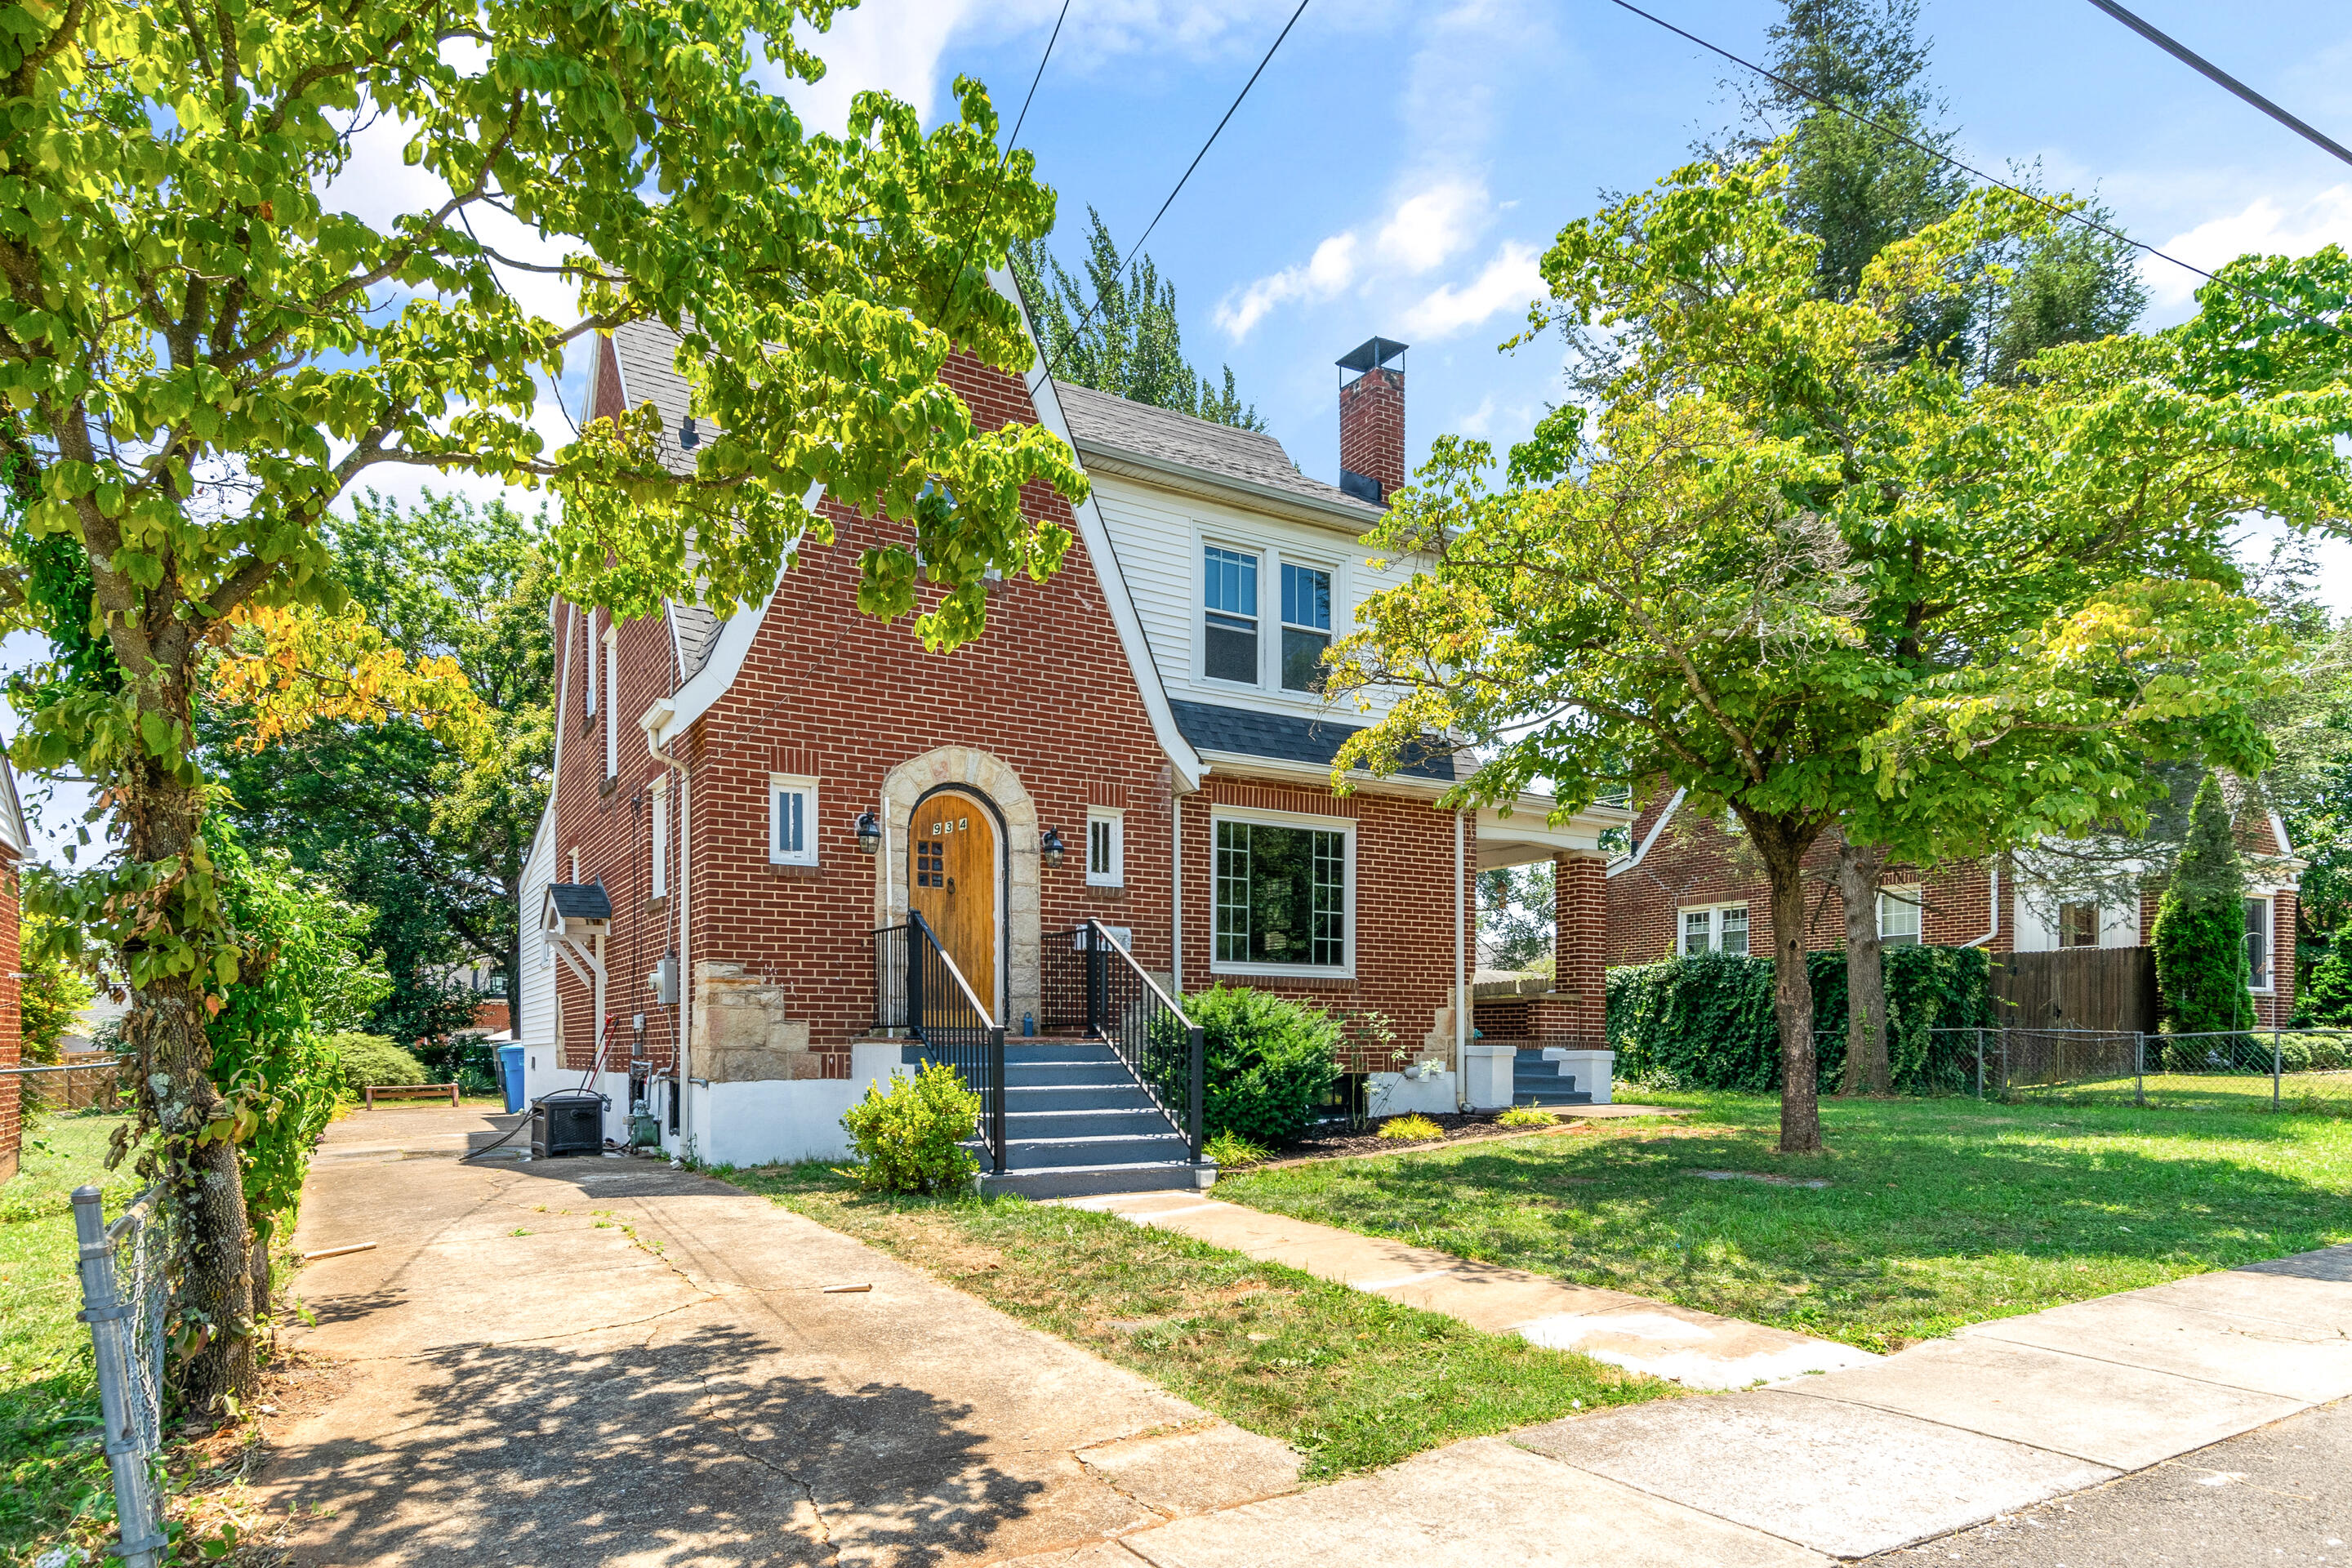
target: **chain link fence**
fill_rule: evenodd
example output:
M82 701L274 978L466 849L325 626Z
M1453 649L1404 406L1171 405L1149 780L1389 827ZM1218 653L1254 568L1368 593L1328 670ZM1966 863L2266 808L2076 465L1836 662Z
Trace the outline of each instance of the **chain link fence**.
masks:
M0 1068L0 1079L13 1079L19 1085L20 1113L28 1119L51 1114L116 1111L129 1109L129 1089L125 1082L129 1058L100 1057L56 1065L29 1065Z
M166 1555L160 1489L165 1329L172 1289L169 1237L160 1186L147 1188L110 1225L103 1218L100 1189L85 1185L72 1193L84 1310L80 1315L92 1332L107 1454L111 1469L121 1541L115 1557L128 1568L158 1568Z
M2163 1034L2011 1026L1934 1031L1973 1058L1979 1098L2051 1097L2080 1101L2189 1108L2274 1110L2352 1114L2352 1029L2293 1027L2189 1034Z

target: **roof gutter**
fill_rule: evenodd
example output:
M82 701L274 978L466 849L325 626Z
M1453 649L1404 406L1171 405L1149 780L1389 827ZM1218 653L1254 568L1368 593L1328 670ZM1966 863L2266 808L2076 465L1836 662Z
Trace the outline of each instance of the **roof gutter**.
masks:
M1345 531L1352 538L1360 538L1380 523L1381 514L1369 509L1322 500L1253 481L1089 440L1075 446L1082 459L1092 468L1169 488L1238 497L1258 506L1287 514L1295 520Z

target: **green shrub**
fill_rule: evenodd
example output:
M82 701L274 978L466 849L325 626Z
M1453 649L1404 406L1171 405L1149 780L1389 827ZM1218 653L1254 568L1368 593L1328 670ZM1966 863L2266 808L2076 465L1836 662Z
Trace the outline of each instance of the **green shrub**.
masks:
M1514 1107L1505 1110L1496 1119L1498 1125L1516 1128L1527 1128L1556 1125L1559 1118L1553 1113L1528 1105L1528 1107Z
M966 1184L978 1169L978 1162L963 1143L973 1136L982 1101L954 1069L940 1062L926 1062L915 1076L894 1076L887 1091L870 1084L866 1099L846 1112L841 1121L851 1139L857 1164L845 1173L869 1190L916 1193L950 1192Z
M1183 1010L1205 1034L1205 1130L1208 1133L1229 1132L1270 1145L1297 1139L1315 1119L1339 1074L1335 1054L1341 1044L1341 1026L1319 1010L1253 988L1216 986L1187 998Z
M1237 1171L1265 1163L1270 1156L1267 1150L1227 1131L1204 1140L1203 1156L1222 1170Z
M327 1045L340 1058L343 1081L353 1093L366 1088L422 1084L427 1081L425 1067L416 1057L387 1037L349 1030L331 1037Z
M1421 1113L1408 1113L1386 1119L1379 1127L1377 1136L1382 1139L1401 1141L1424 1141L1443 1138L1444 1130L1436 1121Z
M2190 829L2165 887L2152 933L2161 1011L2168 1033L2194 1035L2252 1028L2256 1016L2248 986L2243 866L2234 841L2230 816L2217 775L2208 773L2194 795Z
M1769 1093L1780 1088L1778 1026L1773 1009L1772 962L1769 957L1703 954L1610 970L1605 977L1606 1026L1618 1078L1675 1088ZM1972 1081L1973 1054L1968 1036L1950 1032L1993 1023L1989 957L1982 949L1913 946L1884 949L1890 1060L1895 1087L1908 1092L1957 1092ZM1842 952L1809 953L1808 969L1815 1002L1816 1050L1821 1089L1832 1092L1842 1079L1846 1020L1845 959Z
M2311 1027L2332 1026L2352 1026L2352 966L2341 946L2329 950L2311 966L2307 981L2299 990L2293 1019L2295 1025Z

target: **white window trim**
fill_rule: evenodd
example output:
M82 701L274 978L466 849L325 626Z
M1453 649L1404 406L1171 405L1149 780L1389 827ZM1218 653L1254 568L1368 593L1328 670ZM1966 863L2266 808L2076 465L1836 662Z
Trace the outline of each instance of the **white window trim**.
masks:
M585 670L584 691L584 715L592 719L597 714L599 678L595 630L595 613L592 606L580 612L583 635L583 644Z
M819 825L818 780L805 776L774 773L770 775L767 812L769 857L771 864L812 867L818 865ZM787 854L781 848L781 815L778 797L787 790L797 790L805 795L803 813L804 847L796 854Z
M2263 907L2263 923L2265 939L2265 984L2252 984L2250 975L2249 993L2257 995L2273 995L2276 994L2277 955L2277 916L2276 889L2265 890L2250 890L2246 896L2246 902L2260 902Z
M1887 937L1885 916L1888 899L1893 896L1898 902L1907 903L1918 915L1918 929L1908 935L1909 940L1898 945L1926 945L1924 889L1918 884L1883 886L1878 891L1875 912L1878 938L1884 945Z
M1213 689L1230 690L1262 690L1265 682L1268 618L1265 613L1267 564L1273 553L1266 546L1244 543L1213 535L1200 535L1193 551L1194 624L1198 629L1198 653L1193 664L1197 679ZM1256 610L1248 617L1254 624L1257 647L1258 679L1245 683L1207 673L1208 616L1214 614L1241 618L1238 612L1210 609L1207 601L1207 550L1216 549L1250 557L1256 564Z
M1086 847L1086 882L1089 887L1120 887L1124 885L1123 871L1123 810L1091 806L1088 811ZM1109 864L1107 871L1098 874L1094 868L1092 852L1094 829L1097 823L1108 824L1109 828Z
M1718 953L1722 952L1724 913L1728 910L1748 910L1749 919L1747 956L1756 956L1754 915L1748 900L1730 900L1709 904L1677 906L1674 939L1674 952L1676 957L1691 956L1685 951L1685 916L1705 912L1708 917L1708 952Z
M1253 691L1265 698L1320 710L1328 700L1318 693L1291 689L1281 685L1281 634L1287 623L1282 619L1281 588L1282 568L1286 563L1322 572L1329 576L1333 626L1324 634L1334 647L1354 626L1349 574L1354 558L1269 540L1252 541L1220 529L1195 529L1193 540L1192 589L1193 640L1192 676L1205 689L1220 692ZM1258 671L1255 682L1245 683L1207 674L1206 668L1206 551L1214 548L1251 556L1258 566Z
M608 626L604 638L606 686L604 713L606 778L617 778L619 755L618 738L619 705L617 700L618 668L617 626Z
M1208 847L1211 891L1208 927L1212 973L1275 978L1355 979L1358 957L1357 897L1359 888L1356 819L1241 807L1216 806L1212 808ZM1304 828L1341 833L1346 881L1343 906L1343 938L1347 962L1339 966L1253 963L1216 959L1215 856L1219 824L1229 821L1264 826Z
M1317 692L1286 687L1282 680L1283 648L1279 646L1284 633L1294 630L1323 637L1327 652L1338 641L1339 601L1341 575L1336 567L1303 558L1292 558L1269 551L1276 561L1275 573L1276 605L1274 685L1277 690L1295 697L1318 697ZM1318 628L1287 620L1282 586L1285 570L1290 568L1320 573L1325 578L1334 626Z
M668 883L669 795L667 775L653 779L650 787L650 861L649 897L667 898Z

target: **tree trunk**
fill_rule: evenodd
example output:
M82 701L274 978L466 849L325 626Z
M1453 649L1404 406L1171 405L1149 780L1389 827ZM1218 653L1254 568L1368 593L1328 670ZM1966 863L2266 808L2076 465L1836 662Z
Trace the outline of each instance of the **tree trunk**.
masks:
M1822 1150L1817 1096L1817 1071L1813 1036L1813 1001L1807 967L1801 863L1819 829L1743 817L1767 871L1769 889L1774 962L1774 1008L1780 1047L1782 1076L1780 1151L1785 1153L1814 1153Z
M222 1414L224 1396L242 1398L257 1384L249 1232L236 1145L227 1136L199 1140L205 1128L226 1114L228 1104L214 1082L205 1001L218 935L207 914L211 900L186 881L198 845L204 791L160 759L142 753L125 766L121 806L127 859L156 868L163 922L194 945L197 968L154 974L133 992L124 1033L137 1057L142 1097L160 1133L160 1152L172 1199L179 1271L177 1312L189 1354L179 1365L175 1384L191 1410ZM194 647L186 647L180 668L133 684L142 710L160 710L186 734ZM125 944L127 958L136 953L136 942Z
M1893 1092L1886 1035L1886 1011L1882 946L1878 929L1877 897L1885 858L1882 847L1847 841L1840 848L1838 866L1839 887L1844 913L1847 973L1848 1021L1845 1066L1840 1089L1841 1096L1885 1095Z

